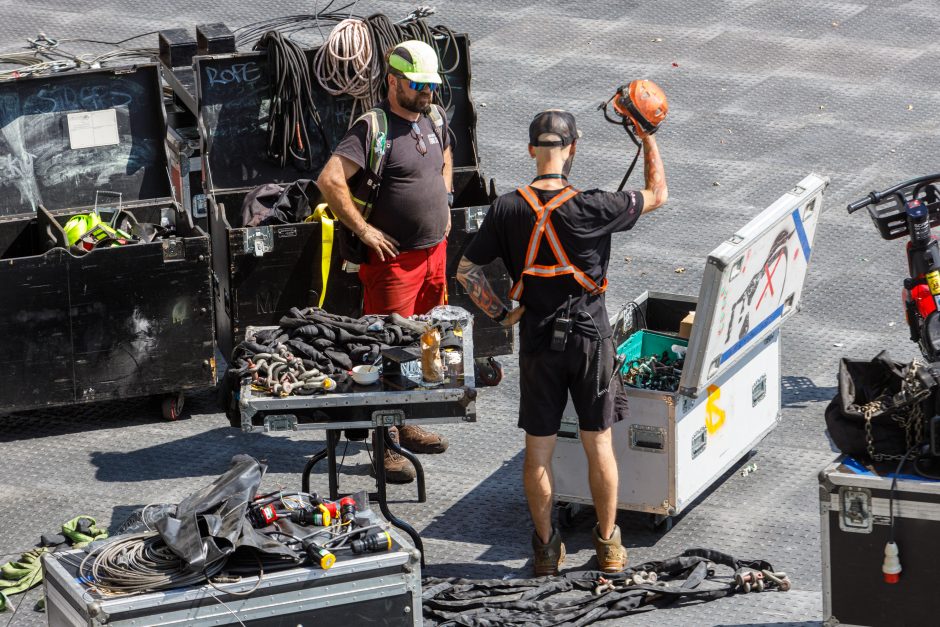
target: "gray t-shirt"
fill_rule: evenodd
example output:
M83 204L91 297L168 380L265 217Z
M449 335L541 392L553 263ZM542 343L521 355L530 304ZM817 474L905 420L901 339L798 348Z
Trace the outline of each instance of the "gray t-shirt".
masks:
M422 156L411 122L390 111L387 100L378 105L386 111L388 122L388 149L379 192L368 222L397 240L401 251L429 248L441 242L444 238L448 217L447 191L443 178L443 151L449 144L446 119L441 135L445 146L440 146L429 116L421 115L417 123L427 151ZM367 150L367 124L360 121L350 129L333 152L346 158L365 169ZM351 181L350 188L355 189L359 172Z

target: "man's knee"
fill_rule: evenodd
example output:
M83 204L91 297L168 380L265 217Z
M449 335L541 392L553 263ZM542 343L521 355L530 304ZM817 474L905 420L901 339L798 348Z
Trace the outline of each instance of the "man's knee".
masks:
M544 436L534 436L526 433L526 442L524 459L523 463L526 468L539 468L550 466L557 436L556 435Z
M612 427L597 431L585 430L580 430L580 437L584 448L586 452L604 452L608 450L612 451L613 446L612 433Z

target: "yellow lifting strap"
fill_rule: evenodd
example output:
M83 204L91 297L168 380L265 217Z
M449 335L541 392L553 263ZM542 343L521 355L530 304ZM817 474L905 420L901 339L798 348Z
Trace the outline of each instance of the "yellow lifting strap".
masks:
M322 203L317 205L313 212L305 221L310 222L319 222L321 227L321 265L322 285L319 302L319 307L323 307L324 302L327 291L328 280L331 267L331 263L334 237L334 224L335 218L330 211L326 203Z

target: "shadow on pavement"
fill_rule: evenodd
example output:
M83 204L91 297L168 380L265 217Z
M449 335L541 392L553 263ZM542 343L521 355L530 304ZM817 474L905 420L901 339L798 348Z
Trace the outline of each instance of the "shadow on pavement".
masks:
M268 473L288 473L297 475L297 490L300 486L300 474L304 469L306 458L322 448L323 442L304 440L297 441L287 438L245 433L230 427L219 427L190 436L128 452L95 451L91 453L91 462L97 469L96 480L112 482L131 482L204 476L214 477L223 474L229 467L231 458L237 454L246 454L268 464ZM316 470L325 473L327 467L325 463L317 466Z
M0 443L24 440L40 437L50 437L108 429L166 423L161 412L162 396L152 396L45 408L0 415ZM188 392L181 421L185 421L189 416L199 413L218 413L214 389Z
M805 408L809 402L829 401L836 395L837 387L818 387L810 378L803 376L782 376L782 407L787 408Z

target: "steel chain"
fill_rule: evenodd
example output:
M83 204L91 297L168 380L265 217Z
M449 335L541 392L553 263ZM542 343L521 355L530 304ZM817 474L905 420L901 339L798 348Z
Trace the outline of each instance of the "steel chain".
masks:
M923 387L918 375L919 370L925 366L915 359L907 371L899 395L911 399L903 405L910 408L905 412L898 412L890 417L904 429L907 448L909 451L914 445L923 441L924 433L924 421L925 415L920 403L931 393L931 387ZM894 455L875 453L873 435L871 421L876 413L885 409L885 403L879 398L864 405L854 407L863 414L865 422L866 449L869 456L873 461L899 461L905 456L901 454Z

